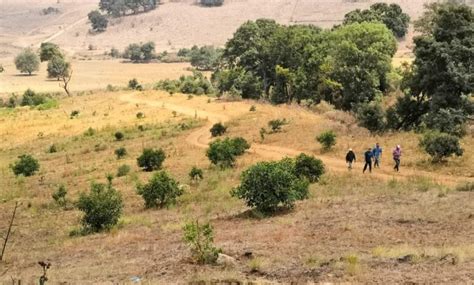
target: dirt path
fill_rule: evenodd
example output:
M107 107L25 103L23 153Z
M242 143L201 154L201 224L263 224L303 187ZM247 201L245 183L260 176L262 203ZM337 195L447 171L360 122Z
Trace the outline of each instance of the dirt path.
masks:
M217 114L206 111L184 106L174 104L164 101L160 101L141 98L134 96L139 93L129 93L121 96L120 100L130 103L137 104L146 104L150 106L163 107L172 111L189 116L196 116L199 118L207 118L208 123L204 126L191 133L185 140L190 144L202 148L207 148L211 139L209 131L213 124L220 122L224 123L228 121L232 118L223 114ZM432 179L437 182L446 185L453 186L459 183L467 181L474 182L473 178L443 175L430 172L416 170L405 167L400 173L394 173L391 168L387 169L378 169L369 175L386 180L396 179L400 178L405 179L420 177L426 177ZM286 156L295 156L301 153L302 151L284 147L259 144L253 143L249 152L259 155L268 159L280 159ZM316 156L323 161L330 172L348 172L345 160L319 154ZM353 171L362 174L358 169Z

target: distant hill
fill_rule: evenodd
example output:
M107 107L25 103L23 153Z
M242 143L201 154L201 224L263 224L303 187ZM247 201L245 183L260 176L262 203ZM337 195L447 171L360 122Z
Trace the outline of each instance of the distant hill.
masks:
M135 15L111 20L109 27L106 32L99 34L89 34L90 26L87 19L87 13L96 8L99 0L38 0L3 0L0 12L0 57L9 57L17 53L19 49L27 46L36 45L43 41L53 41L72 54L92 50L99 54L113 47L121 49L133 42L148 41L156 42L157 50L176 50L183 47L208 44L223 45L226 41L243 22L260 18L272 18L283 24L312 24L323 27L328 27L340 23L345 13L358 8L366 8L376 2L398 3L414 19L421 15L424 4L433 0L407 0L385 1L362 0L252 0L226 1L223 6L210 8L198 6L195 0L174 0L164 1L157 9L144 14ZM412 34L410 31L406 40L401 42L400 47L401 52L408 52ZM58 13L43 14L43 10L50 7L58 9Z

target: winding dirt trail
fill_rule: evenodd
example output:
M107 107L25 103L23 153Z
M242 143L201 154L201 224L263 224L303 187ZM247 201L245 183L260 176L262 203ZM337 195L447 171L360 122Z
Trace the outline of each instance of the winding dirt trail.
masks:
M207 119L207 124L191 133L185 140L190 144L202 148L207 148L212 139L211 138L209 131L213 124L220 122L224 123L229 121L233 118L223 114L218 114L190 107L170 103L165 100L154 100L136 97L137 93L128 93L121 96L119 100L134 104L145 104L151 106L162 107L175 112L189 116L194 116ZM406 179L420 177L426 177L445 185L453 186L459 183L468 181L474 182L473 178L457 176L451 176L422 171L404 167L402 171L398 173L393 172L390 166L388 169L378 169L370 174L370 176L380 178L385 180L398 179ZM248 152L270 159L280 159L286 156L295 156L301 153L302 151L284 147L252 143L251 149ZM323 161L329 171L334 172L348 172L345 160L318 154L317 157ZM353 172L363 176L358 169Z

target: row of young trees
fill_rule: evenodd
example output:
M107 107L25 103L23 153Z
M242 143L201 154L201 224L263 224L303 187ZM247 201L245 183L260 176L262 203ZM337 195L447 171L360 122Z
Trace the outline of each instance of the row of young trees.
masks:
M101 10L112 16L117 17L124 16L128 14L136 14L142 12L146 12L155 9L160 2L159 0L100 0L99 5L100 10Z

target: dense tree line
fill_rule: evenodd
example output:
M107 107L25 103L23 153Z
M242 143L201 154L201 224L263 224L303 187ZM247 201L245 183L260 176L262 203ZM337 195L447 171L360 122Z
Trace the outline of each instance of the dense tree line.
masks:
M464 135L464 126L470 115L474 114L474 106L471 98L474 87L474 14L470 6L452 3L432 3L428 8L423 17L416 23L416 28L422 34L414 39L415 45L414 49L415 59L412 65L405 66L403 82L401 88L405 95L399 99L396 105L387 111L387 120L391 128L409 130L424 127L459 136Z
M384 24L392 31L395 36L399 38L404 37L407 32L410 20L409 15L403 12L401 8L398 4L374 3L369 9L363 10L357 9L352 11L345 15L343 25L355 23L370 22L380 22Z
M117 17L123 16L129 14L136 14L142 12L146 12L155 9L157 5L161 1L157 0L100 0L99 5L100 10L101 10L112 16Z
M392 33L381 23L357 23L341 26L329 32L311 25L283 26L272 20L261 19L243 24L226 44L223 54L220 68L214 73L212 78L219 92L236 92L244 98L267 99L276 104L310 100L314 102L325 100L342 109L350 110L362 103L370 102L387 90L387 75L391 67L391 59L396 50L396 41Z

